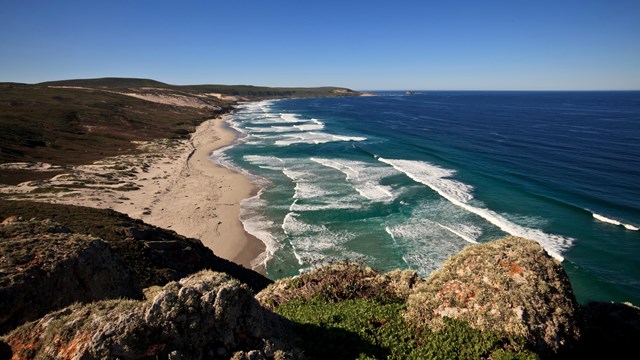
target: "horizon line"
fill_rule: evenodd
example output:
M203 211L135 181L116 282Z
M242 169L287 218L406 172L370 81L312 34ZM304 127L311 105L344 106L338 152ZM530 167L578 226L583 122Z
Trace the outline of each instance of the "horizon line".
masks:
M92 77L54 80L48 80L30 83L29 82L7 81L0 81L0 83L12 83L30 85L37 85L48 82L85 80L108 79L106 78L119 79L125 79L148 80L160 82L167 85L178 86L216 85L229 86L250 86L259 87L282 88L316 88L331 87L344 88L360 92L406 91L435 92L445 92L449 91L470 92L474 91L493 92L633 92L640 91L640 88L630 89L617 89L613 88L601 89L573 89L569 88L565 89L528 89L524 88L518 89L483 89L479 88L469 89L421 89L406 87L408 88L380 89L361 89L353 87L334 85L320 85L316 86L300 85L289 85L283 86L246 84L234 83L236 84L215 83L182 83L176 84L145 77L131 77L109 76L103 76L101 77Z
M407 92L405 91L420 92L440 92L453 91L462 92L466 91L471 92L475 91L492 92L635 92L640 91L640 88L636 89L410 89L405 89L352 89L361 92L373 92L396 91L400 91Z

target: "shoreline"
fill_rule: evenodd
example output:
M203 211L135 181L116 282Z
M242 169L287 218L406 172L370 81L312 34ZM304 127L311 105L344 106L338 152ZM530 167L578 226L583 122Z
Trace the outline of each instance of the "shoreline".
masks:
M138 143L139 154L124 155L103 159L92 164L76 166L47 180L28 181L15 186L1 185L0 192L8 199L58 203L114 210L156 226L175 231L180 235L198 239L216 255L252 269L252 262L265 252L267 245L246 231L240 220L240 203L255 194L254 186L246 176L215 163L209 158L213 151L234 143L236 134L224 125L231 115L223 115L206 121L198 125L188 140L163 139ZM256 264L255 271L264 272L260 264Z
M171 229L182 235L199 239L218 256L235 262L248 268L252 268L251 262L262 254L266 249L265 245L257 238L246 232L240 220L240 205L243 200L252 196L255 190L249 179L243 175L213 162L210 157L213 151L231 145L237 138L233 131L225 126L228 114L208 121L201 124L192 135L191 139L194 149L187 157L185 165L176 183L150 207L151 214L141 217L144 221L157 226Z

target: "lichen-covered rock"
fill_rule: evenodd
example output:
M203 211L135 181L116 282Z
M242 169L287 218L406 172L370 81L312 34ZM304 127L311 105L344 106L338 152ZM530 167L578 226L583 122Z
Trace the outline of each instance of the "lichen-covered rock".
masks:
M154 358L185 359L219 358L256 359L281 359L297 357L296 353L285 342L287 325L285 320L259 306L248 286L221 273L203 271L149 293L155 295L145 301L125 300L112 300L83 305L78 304L50 314L35 322L26 324L11 332L2 339L12 347L14 359L48 358L69 359L119 358L123 359Z
M565 345L573 343L579 338L580 330L577 312L578 307L567 277L559 262L550 257L539 244L533 241L514 237L508 237L500 240L468 247L448 260L441 269L435 272L409 296L406 317L409 321L435 329L442 327L445 317L463 320L476 329L497 331L526 338L543 354L555 353Z
M25 221L13 216L0 224L0 334L5 332L25 322L36 319L52 310L58 309L76 302L82 302L112 298L141 298L142 294L129 267L119 258L113 254L109 246L102 240L89 235L75 234L68 229L50 220L39 221L35 220Z
M319 297L325 300L333 302L352 299L370 299L382 302L404 302L413 288L424 281L419 277L415 271L407 270L397 270L384 274L378 272L359 263L349 262L343 262L321 267L295 277L280 280L270 285L255 296L262 305L272 310L293 300L301 298L307 300Z

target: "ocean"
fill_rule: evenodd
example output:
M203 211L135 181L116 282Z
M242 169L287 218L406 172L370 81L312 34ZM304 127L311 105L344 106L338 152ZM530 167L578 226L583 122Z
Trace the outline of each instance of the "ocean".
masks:
M426 91L408 95L401 92L381 92L372 97L270 100L239 105L229 125L241 134L235 145L214 152L211 159L248 175L260 191L242 203L241 219L246 230L267 244L267 253L255 261L265 263L268 276L275 279L296 274L327 259L361 259L376 270L413 269L425 276L441 266L446 259L470 244L488 242L510 234L535 240L564 265L579 301L628 301L640 305L640 92L452 92Z

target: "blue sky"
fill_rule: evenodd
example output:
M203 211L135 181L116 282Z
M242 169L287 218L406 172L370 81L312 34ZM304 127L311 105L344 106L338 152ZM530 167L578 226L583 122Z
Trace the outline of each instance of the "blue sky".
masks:
M333 85L361 89L581 89L640 89L640 1L605 0L557 1L536 0L474 1L383 1L247 1L237 0L215 1L66 1L2 0L0 8L0 81L35 82L63 79L115 76L150 78L174 84L222 83L279 86L312 86Z

